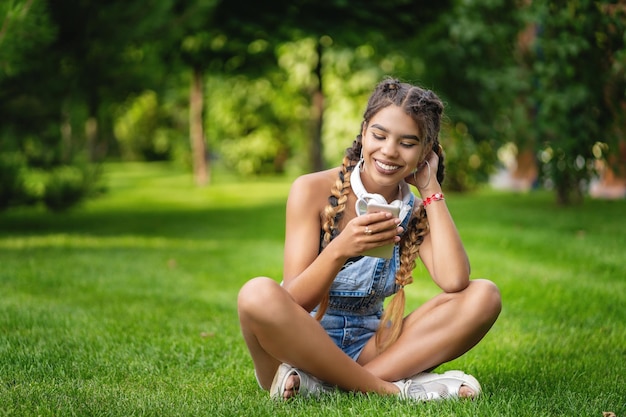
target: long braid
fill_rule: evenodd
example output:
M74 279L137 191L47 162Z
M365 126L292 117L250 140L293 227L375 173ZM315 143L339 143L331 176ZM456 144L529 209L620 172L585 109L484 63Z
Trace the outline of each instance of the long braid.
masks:
M325 221L323 225L324 235L322 247L325 247L338 233L338 225L345 211L347 199L350 192L350 173L353 167L350 163L350 161L346 155L343 160L341 169L338 176L331 188L331 194L328 199L329 203L324 209L323 217Z
M412 283L413 279L412 273L416 265L416 261L419 254L419 248L429 231L428 215L422 202L414 209L406 231L400 243L400 266L396 274L395 281L400 288L384 311L376 335L376 345L379 352L386 350L399 336L401 332L405 306L405 294L404 287ZM432 148L440 156L440 161L437 174L437 178L440 183L444 180L444 158L439 142L435 141Z
M323 215L324 221L323 226L324 234L322 242L322 249L326 247L339 233L339 224L345 212L347 200L351 189L350 179L350 175L356 163L352 158L357 148L359 151L355 154L359 155L360 150L360 134L354 143L352 148L347 151L343 159L341 169L339 172L338 178L333 184L331 188L331 194L328 199L329 203L324 209ZM322 298L317 312L315 318L320 321L328 307L329 299L329 293L326 293Z

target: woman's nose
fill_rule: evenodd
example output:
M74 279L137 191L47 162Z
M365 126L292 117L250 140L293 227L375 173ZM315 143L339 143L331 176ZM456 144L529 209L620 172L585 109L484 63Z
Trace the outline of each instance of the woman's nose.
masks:
M395 156L397 152L397 148L396 144L393 140L389 139L386 139L381 150L384 155L391 156Z

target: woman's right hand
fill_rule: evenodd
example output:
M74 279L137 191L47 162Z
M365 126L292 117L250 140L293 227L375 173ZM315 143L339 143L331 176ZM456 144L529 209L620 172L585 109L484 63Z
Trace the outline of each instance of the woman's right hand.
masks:
M400 240L399 234L403 232L403 228L399 225L401 221L387 212L382 212L370 213L358 216L348 222L346 226L334 240L336 247L339 247L342 254L348 258L361 255L364 252L371 249L399 242Z

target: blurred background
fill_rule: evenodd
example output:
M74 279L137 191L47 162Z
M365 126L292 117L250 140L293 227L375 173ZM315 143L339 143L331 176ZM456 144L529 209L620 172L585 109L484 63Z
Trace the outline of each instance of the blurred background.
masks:
M625 198L626 190L626 5L623 1L387 0L288 0L257 1L235 0L108 0L2 0L0 8L0 209L28 205L43 205L51 210L63 210L107 190L102 180L102 166L108 162L169 161L184 167L199 187L211 187L211 174L216 168L244 176L275 174L292 176L336 165L357 135L368 95L383 77L392 76L433 90L446 102L446 119L440 136L447 155L447 190L465 191L484 186L525 191L543 187L554 191L555 201L566 206L589 198Z

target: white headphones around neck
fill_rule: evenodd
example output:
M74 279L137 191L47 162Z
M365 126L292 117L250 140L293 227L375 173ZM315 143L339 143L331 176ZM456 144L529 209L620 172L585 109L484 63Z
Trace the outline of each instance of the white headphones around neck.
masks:
M402 221L411 210L410 202L411 198L411 192L407 183L403 179L399 185L400 191L402 195L402 200L395 200L389 204L381 194L369 193L367 191L363 185L360 174L360 166L365 162L361 159L353 169L350 178L352 189L357 197L357 201L355 205L355 210L358 216L365 214L367 211L367 205L371 202L379 204L395 206L400 208L399 217Z

